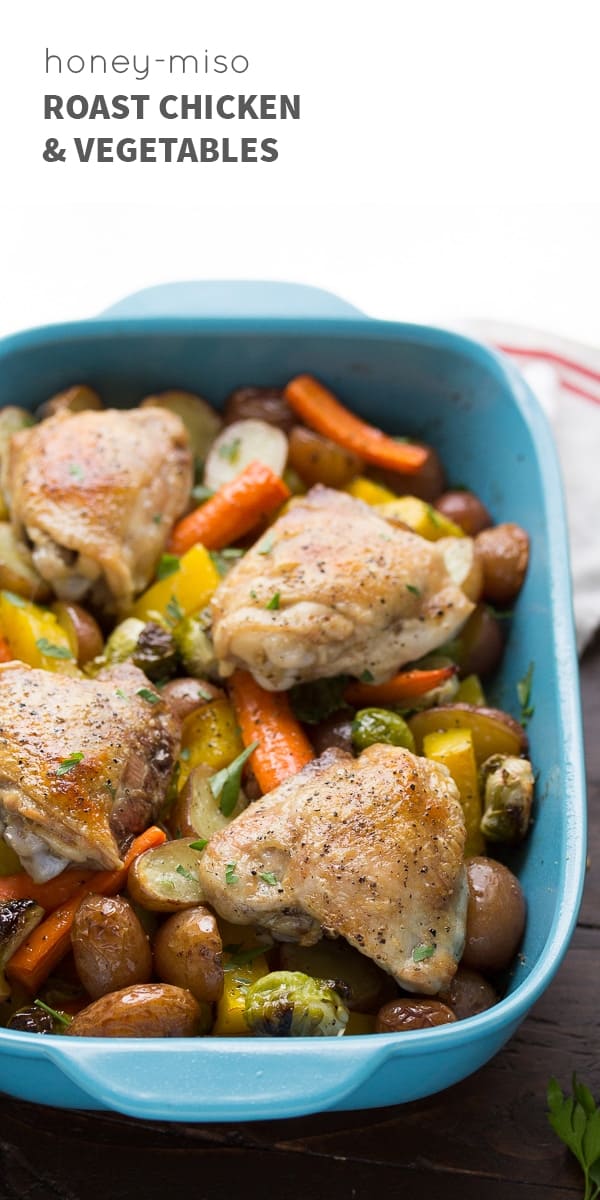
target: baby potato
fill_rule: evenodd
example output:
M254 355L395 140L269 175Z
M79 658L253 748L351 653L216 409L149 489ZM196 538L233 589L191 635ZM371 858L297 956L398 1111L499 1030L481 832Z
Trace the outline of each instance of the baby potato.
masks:
M503 523L479 533L476 539L476 547L483 569L483 596L493 604L504 605L515 599L522 587L527 569L529 554L529 539L527 534L519 525L512 523Z
M103 996L77 1014L64 1032L72 1036L113 1037L192 1037L206 1031L206 1011L188 990L162 983L148 983L122 989Z
M199 395L174 389L144 398L140 407L158 407L166 409L180 418L187 432L191 450L195 459L203 461L222 426L221 415Z
M179 793L169 817L169 827L175 837L202 838L207 839L224 828L247 807L247 799L244 791L240 789L238 799L231 815L227 817L223 815L210 787L209 780L215 773L214 768L206 764L200 764L192 769L183 788Z
M477 604L474 610L460 633L458 641L459 651L457 660L462 677L474 674L486 679L496 670L500 663L504 652L505 636L500 622L485 604Z
M226 400L224 414L225 426L246 419L257 419L277 427L288 434L296 423L296 415L283 397L283 390L272 387L241 387L232 392Z
M480 600L483 587L483 567L477 554L474 540L468 536L460 537L450 536L438 539L437 544L442 553L447 571L454 583L461 588L467 597L476 603Z
M104 642L101 630L97 622L91 614L79 604L61 601L55 603L52 607L59 623L66 633L72 653L80 666L84 665L102 654Z
M54 395L38 408L36 414L37 420L44 420L55 415L60 412L76 413L87 410L99 410L103 407L102 402L97 392L87 385L78 384Z
M171 915L159 928L154 939L154 960L156 972L161 980L189 990L199 1001L211 1003L216 1002L222 994L224 976L222 958L222 942L215 915L202 905Z
M331 440L303 426L295 426L289 437L288 465L295 470L305 484L311 486L320 483L333 488L342 488L361 472L363 464L358 456L346 450Z
M143 908L158 912L173 912L192 907L202 902L204 897L198 876L199 851L191 848L194 838L177 838L145 852L137 857L129 871L127 888L132 900Z
M162 698L178 716L182 720L199 707L211 701L223 698L225 693L219 688L205 680L200 680L190 676L173 679L162 688L161 693Z
M78 975L85 990L94 999L131 985L146 983L152 976L152 957L149 941L131 905L121 896L89 895L83 899L75 915L71 934L72 948Z
M499 998L494 988L480 973L460 965L453 979L446 991L438 993L438 998L452 1010L459 1021L475 1015L488 1009L498 1003Z
M403 1032L419 1029L424 1029L455 1022L457 1018L448 1006L435 999L415 997L394 999L385 1004L379 1011L376 1018L375 1033Z
M412 495L431 503L435 502L444 490L446 482L444 469L440 458L434 448L414 440L413 445L422 446L427 452L427 456L422 466L417 472L405 473L389 470L369 469L369 476L388 488L397 495Z
M449 490L441 495L435 502L435 508L462 528L468 536L475 537L478 533L492 525L492 519L487 509L480 499L472 492L465 490Z
M519 881L507 867L495 860L482 856L466 859L466 866L469 896L468 900L465 948L461 962L463 966L480 971L497 971L508 966L516 953L524 932L526 913L526 903Z

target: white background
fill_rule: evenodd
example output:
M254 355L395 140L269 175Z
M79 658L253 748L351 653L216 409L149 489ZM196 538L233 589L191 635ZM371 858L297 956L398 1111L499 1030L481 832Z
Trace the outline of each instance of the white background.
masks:
M597 130L600 83L596 0L376 0L230 1L170 0L170 4L108 0L94 7L70 0L30 0L3 18L1 76L3 182L0 195L0 333L52 320L92 315L123 295L149 284L180 278L290 278L331 288L370 313L418 321L487 317L521 322L600 345L600 232L600 159ZM301 122L181 123L78 122L49 125L42 120L42 96L48 90L67 95L200 92L300 92L303 116ZM45 137L148 135L165 136L278 136L281 156L276 164L196 165L43 163ZM246 53L252 64L247 74L135 80L126 75L45 77L45 47L65 58L70 54Z

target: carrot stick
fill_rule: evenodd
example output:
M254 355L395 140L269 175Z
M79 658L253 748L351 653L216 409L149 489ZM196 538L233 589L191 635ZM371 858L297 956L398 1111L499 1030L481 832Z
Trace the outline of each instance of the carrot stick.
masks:
M249 761L263 793L271 791L300 770L314 758L314 751L301 726L292 713L287 696L283 693L272 693L262 688L248 672L236 671L229 682L230 693L244 742L247 746L258 740L259 745L251 756Z
M373 465L406 473L416 473L424 464L427 458L427 450L420 446L397 441L360 419L343 406L329 390L310 375L300 375L290 381L284 391L285 399L306 425Z
M0 877L0 902L19 899L32 899L47 911L58 907L72 897L85 882L95 873L91 870L74 868L67 868L59 875L45 883L36 883L26 871Z
M73 920L82 900L90 893L115 894L125 885L128 870L135 858L145 851L161 844L166 840L166 834L156 826L152 826L134 840L124 859L123 866L113 871L97 872L68 900L57 908L38 925L7 962L6 975L34 995L41 985L70 949Z
M350 683L345 690L344 699L350 704L356 707L361 707L409 702L412 698L416 698L435 688L456 673L456 666L427 669L414 669L399 673L387 682L380 684L368 684L357 682Z
M175 554L182 554L199 541L209 550L218 550L238 540L289 498L290 492L284 481L266 465L254 460L236 477L224 485L204 504L177 523L172 533L170 547Z
M14 660L14 656L7 641L4 636L0 634L0 663L6 663Z

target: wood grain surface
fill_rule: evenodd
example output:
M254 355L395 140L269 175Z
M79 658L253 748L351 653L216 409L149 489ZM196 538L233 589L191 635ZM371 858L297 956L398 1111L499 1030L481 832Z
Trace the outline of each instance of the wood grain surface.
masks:
M581 667L586 738L590 820L590 867L583 906L573 942L557 978L508 1046L475 1076L437 1096L408 1106L243 1125L177 1125L136 1121L111 1115L55 1110L0 1097L0 1195L3 1200L171 1200L189 1196L195 1200L276 1196L278 1200L368 1200L387 1196L417 1200L565 1200L582 1195L579 1170L551 1132L545 1116L545 1087L551 1074L567 1085L574 1069L600 1097L600 978L600 645L598 640Z

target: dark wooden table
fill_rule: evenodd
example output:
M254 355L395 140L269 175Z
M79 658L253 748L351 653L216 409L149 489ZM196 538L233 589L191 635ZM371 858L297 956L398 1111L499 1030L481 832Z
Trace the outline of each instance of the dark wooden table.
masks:
M555 981L510 1044L490 1064L465 1082L425 1101L400 1107L243 1125L177 1125L136 1121L112 1115L59 1111L0 1097L0 1195L3 1200L163 1200L276 1197L280 1200L366 1200L388 1196L422 1200L559 1200L582 1195L579 1170L550 1131L545 1114L545 1088L552 1073L566 1086L574 1069L600 1096L600 852L600 644L598 640L581 667L587 751L591 865L580 920L567 957Z

